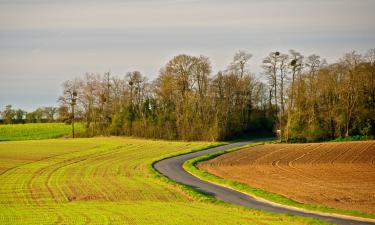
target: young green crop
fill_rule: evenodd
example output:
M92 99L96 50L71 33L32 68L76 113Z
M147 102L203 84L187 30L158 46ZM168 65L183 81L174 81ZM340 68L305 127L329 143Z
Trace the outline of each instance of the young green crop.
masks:
M151 165L155 160L203 148L213 144L205 142L180 142L156 141L128 138L89 138L91 139L48 140L0 142L0 224L82 224L86 223L91 224L297 224L320 223L320 221L293 216L274 214L206 201L200 201L188 193L186 188L172 182L168 182L151 169Z
M0 125L0 141L6 141L25 140L48 139L60 137L68 135L71 135L71 131L72 129L71 125L66 124L62 123L31 123L29 124L20 124ZM78 123L75 125L76 133L83 133L83 128L81 124Z

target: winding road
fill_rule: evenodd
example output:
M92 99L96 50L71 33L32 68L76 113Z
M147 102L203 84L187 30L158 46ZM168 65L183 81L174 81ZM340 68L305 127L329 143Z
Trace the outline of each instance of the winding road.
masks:
M244 142L239 142L212 148L166 159L158 162L154 164L154 168L162 174L172 180L192 187L202 192L210 194L218 199L228 203L244 206L249 208L258 209L270 212L279 213L285 213L308 217L318 218L327 221L337 224L350 225L371 224L375 224L375 222L368 221L349 217L324 214L307 211L285 207L281 205L277 205L264 201L258 200L250 196L235 190L211 183L200 179L183 170L183 163L188 160L194 158L219 151L226 150L252 143L256 141L246 141Z

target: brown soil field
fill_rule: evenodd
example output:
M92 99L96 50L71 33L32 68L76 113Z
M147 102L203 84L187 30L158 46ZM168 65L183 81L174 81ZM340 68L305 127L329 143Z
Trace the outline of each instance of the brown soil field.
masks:
M250 186L283 195L302 203L322 205L340 209L353 210L371 213L375 213L375 141L362 141L358 142L324 143L298 144L273 144L263 145L228 153L207 161L198 164L199 168L219 177L237 180Z

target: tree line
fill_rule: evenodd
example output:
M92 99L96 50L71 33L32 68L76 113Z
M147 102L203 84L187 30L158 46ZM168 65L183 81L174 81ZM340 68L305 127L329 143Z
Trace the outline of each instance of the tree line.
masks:
M267 74L271 81L270 83L272 88L278 87L274 95L274 104L277 105L279 118L277 122L280 130L281 136L285 141L314 141L327 140L355 135L370 136L375 136L375 49L371 49L366 54L362 55L354 51L346 54L335 63L329 64L316 55L305 57L298 53L293 51L288 55L272 53L265 60L266 66L270 65L269 69ZM285 89L284 86L285 77L287 82ZM275 75L277 79L272 81Z
M50 122L48 123L61 121L65 118L60 117L58 111L59 108L55 107L40 107L33 111L28 112L28 111L21 109L15 109L10 105L6 105L0 113L0 123L5 124L12 124L35 123L43 123Z
M84 77L66 81L63 85L63 95L59 97L60 108L64 108L67 116L67 120L77 119L83 122L86 129L87 135L127 135L154 138L192 140L220 140L229 138L235 135L253 130L271 131L273 126L273 116L268 113L267 96L267 87L249 72L247 65L251 55L245 52L241 51L234 56L233 61L228 67L213 77L210 59L204 56L192 56L183 54L173 57L161 70L157 79L150 81L138 71L129 72L123 78L106 73L103 75L91 73L87 73ZM73 107L75 107L75 118L72 118Z
M244 51L237 52L227 67L213 76L209 58L204 56L177 55L167 62L161 70L157 79L150 81L138 71L129 72L122 78L106 73L102 75L89 72L82 78L66 81L63 86L63 95L58 99L68 120L72 120L72 107L76 106L76 118L85 124L87 135L127 135L154 138L192 140L224 140L244 133L274 131L285 141L317 141L358 134L368 136L374 135L375 125L375 67L374 63L375 55L374 50L370 50L365 56L355 52L347 53L335 63L329 64L318 55L305 56L291 49L288 53L272 52L262 62L263 73L257 77L249 71L248 63L252 55Z
M86 136L103 135L122 135L166 139L197 140L223 140L248 134L275 133L284 141L290 142L321 141L356 135L371 137L375 136L375 49L371 49L365 54L359 54L355 51L345 54L334 63L328 63L318 55L305 56L294 50L285 53L276 51L271 53L263 59L261 73L257 76L250 72L249 61L253 57L250 53L243 51L237 52L230 63L222 70L213 75L210 59L205 56L194 56L183 54L175 56L162 67L157 78L151 81L139 71L132 71L121 77L106 73L89 73L63 83L63 93L58 99L59 107L54 109L57 120L71 123L75 121L83 123L86 131ZM28 121L36 121L37 115ZM41 118L50 118L47 113Z

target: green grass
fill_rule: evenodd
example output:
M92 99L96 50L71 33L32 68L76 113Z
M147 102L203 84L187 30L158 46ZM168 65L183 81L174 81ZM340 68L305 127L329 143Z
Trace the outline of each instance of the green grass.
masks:
M71 125L66 124L62 123L31 123L29 124L20 124L0 125L0 141L8 141L25 140L48 139L60 137L67 135L71 135L71 129L72 131ZM77 123L75 127L76 127L76 133L80 133L83 132L83 128L81 124Z
M341 137L340 137L330 141L331 142L342 142L359 141L372 140L375 138L370 136L357 135L353 135L355 136Z
M355 136L339 137L338 137L334 139L326 139L312 140L308 140L305 138L298 138L300 139L294 138L289 138L289 140L287 141L283 140L283 142L292 144L295 143L307 143L326 142L346 142L359 141L374 140L375 138L374 136L360 135L353 135Z
M325 224L319 220L307 219L295 216L268 213L255 210L251 210L213 201L212 197L200 194L193 189L173 182L157 173L151 166L154 162L160 159L205 148L218 143L157 141L129 138L90 138L86 139L65 139L0 142L0 224L142 224L298 224Z
M225 179L206 172L197 168L196 165L200 162L212 159L219 156L223 154L258 145L265 144L264 142L257 142L259 143L252 144L245 146L228 150L217 152L210 154L205 155L187 161L183 164L184 169L202 179L208 181L227 186L245 193L271 201L276 203L319 212L332 213L347 215L366 218L370 218L375 219L375 215L367 213L357 211L337 209L319 205L305 204L298 202L279 194L268 192L259 188L255 188L232 179Z

